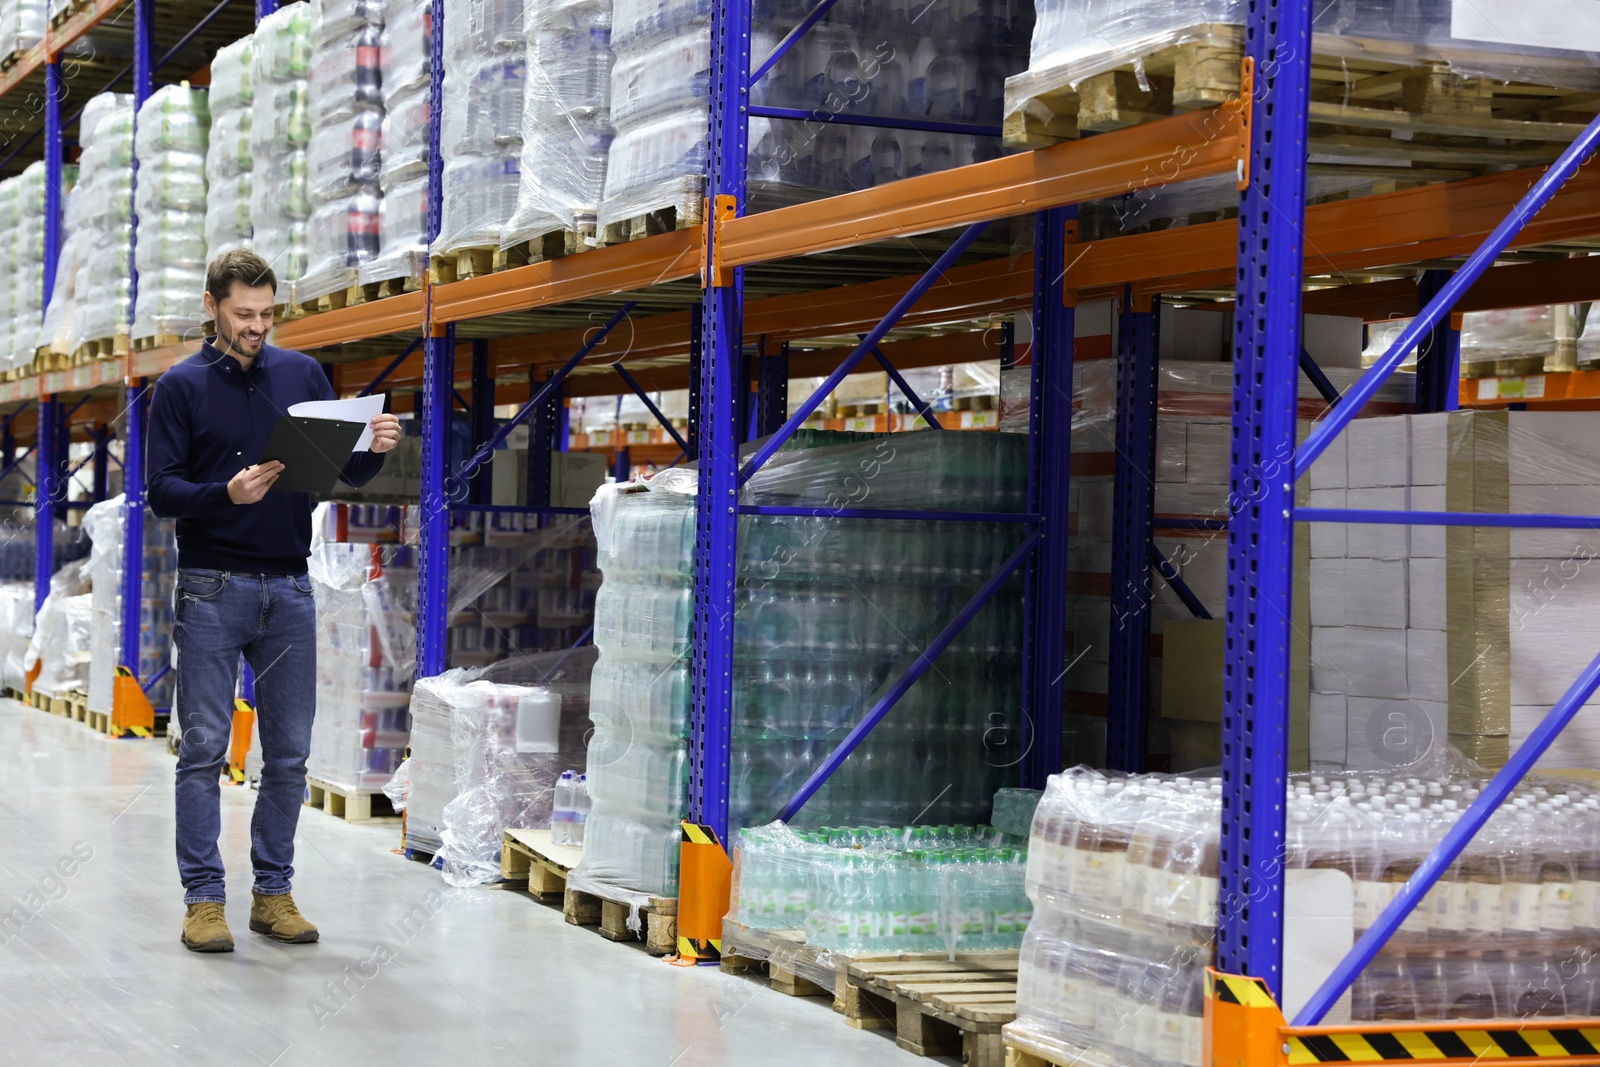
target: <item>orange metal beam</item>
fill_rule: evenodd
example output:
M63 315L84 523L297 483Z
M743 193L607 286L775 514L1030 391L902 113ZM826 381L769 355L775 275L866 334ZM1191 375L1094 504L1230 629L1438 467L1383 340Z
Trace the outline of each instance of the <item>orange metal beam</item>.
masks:
M527 310L648 288L663 283L697 277L701 271L703 228L696 226L677 231L434 287L432 323L435 329L451 322Z
M305 350L396 334L420 332L425 324L426 292L418 291L359 304L306 317L277 325L274 330L274 343L284 347Z
M1308 275L1336 275L1351 270L1467 255L1498 225L1545 168L1533 168L1312 206L1306 212L1305 268ZM1082 295L1104 295L1130 282L1144 293L1225 287L1234 281L1238 223L1229 220L1086 243L1074 250L1064 285ZM1511 244L1516 248L1600 235L1600 164L1590 163L1581 168Z
M1183 114L1052 147L913 178L805 204L758 213L724 223L719 234L720 259L725 266L749 265L902 237L1130 193L1176 181L1234 172L1248 149L1243 112L1225 105Z

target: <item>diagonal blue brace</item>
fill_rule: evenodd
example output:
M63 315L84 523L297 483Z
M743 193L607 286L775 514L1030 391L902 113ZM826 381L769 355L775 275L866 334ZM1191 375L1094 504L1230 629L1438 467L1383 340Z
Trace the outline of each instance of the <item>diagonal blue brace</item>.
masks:
M1003 127L986 124L903 118L887 118L861 113L831 111L822 108L804 109L752 104L748 109L749 116L789 120L926 132L995 137L1002 136Z
M620 361L611 366L646 407L662 428L672 437L674 442L686 453L688 447L683 437L649 397L647 393Z
M16 472L23 462L34 452L35 446L30 446L13 461L0 470L0 482L13 473Z
M1413 911L1434 884L1454 864L1469 843L1511 793L1600 686L1600 656L1595 658L1456 822L1298 1014L1293 1026L1316 1025Z
M1213 617L1177 571L1175 567L1153 542L1148 545L1150 563L1192 614L1199 619L1212 620Z
M421 346L424 338L418 337L388 365L357 395L361 397L369 396L407 359Z
M1300 354L1300 366L1302 371L1331 408L1341 400L1339 392L1319 366L1303 347Z
M819 0L816 6L803 18L801 22L782 39L762 62L751 73L747 84L754 87L800 39L829 12L837 0Z
M1040 533L1035 529L909 667L800 788L777 815L778 821L789 822L919 679L1006 582L1014 575L1038 544Z
M874 345L872 351L874 358L883 368L896 386L912 405L930 428L940 430L944 429L932 412L930 407L922 400L891 362L881 351L880 347Z
M0 421L0 432L9 430L14 420L34 402L32 398L26 400L16 409L6 416L2 423Z
M1562 187L1600 143L1600 117L1595 118L1561 154L1509 214L1403 330L1383 356L1358 380L1339 405L1303 441L1295 458L1294 478L1303 477L1332 441L1358 413L1419 343L1445 318L1465 292L1483 275L1521 230Z
M741 486L777 452L846 376L850 373L899 321L956 262L986 229L988 222L979 222L968 228L873 329L867 334L849 356L800 406L777 433L771 436L739 472L738 481Z
M454 495L454 489L470 478L474 471L492 458L493 451L507 439L514 428L530 416L550 393L586 358L604 341L611 331L624 320L636 305L631 301L622 306L565 364L552 375L512 418L506 421L499 429L446 483L446 495Z

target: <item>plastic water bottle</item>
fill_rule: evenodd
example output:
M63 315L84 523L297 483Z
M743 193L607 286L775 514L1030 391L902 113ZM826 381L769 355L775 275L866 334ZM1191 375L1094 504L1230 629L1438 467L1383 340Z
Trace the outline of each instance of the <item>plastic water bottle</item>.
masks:
M573 825L576 817L575 802L575 793L577 785L577 776L572 770L562 771L556 783L551 827L553 844L562 845L573 845Z
M589 794L586 774L579 774L576 780L573 795L573 819L570 824L569 843L581 848L584 844L586 823L593 804Z

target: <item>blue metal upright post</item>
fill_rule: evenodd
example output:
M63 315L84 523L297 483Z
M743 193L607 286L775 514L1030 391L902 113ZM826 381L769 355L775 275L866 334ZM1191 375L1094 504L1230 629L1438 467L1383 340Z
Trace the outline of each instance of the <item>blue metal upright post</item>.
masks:
M702 347L699 365L699 431L697 440L700 480L697 502L689 800L690 820L708 825L726 842L729 816L730 746L733 695L734 605L737 553L738 443L742 435L737 416L743 406L737 390L748 387L744 366L742 322L743 270L721 270L717 253L718 219L742 214L745 208L750 0L715 0L711 20L711 84L707 189L712 210L705 227L707 238Z
M121 663L143 682L139 670L139 614L142 593L145 508L145 459L144 446L152 389L144 379L135 379L128 386L124 434L124 541L122 587Z
M1034 304L1030 396L1029 512L1038 515L1039 547L1027 570L1024 623L1024 692L1022 785L1042 789L1048 776L1061 770L1067 629L1068 536L1075 307L1068 306L1062 286L1068 245L1077 237L1076 208L1058 208L1036 215Z
M36 549L36 611L48 596L53 568L53 539L56 508L62 487L63 457L59 456L59 434L57 428L61 415L60 404L53 397L40 400L37 429L36 460L38 486L35 497Z
M53 291L62 242L63 204L63 176L64 154L61 108L64 85L59 57L52 55L46 65L46 91L44 121L44 159L45 165L43 306L48 307Z
M769 349L764 337L758 353L757 384L758 389L756 437L760 438L776 432L787 418L789 343L785 342L774 351Z
M490 439L495 429L494 409L495 391L489 368L489 348L487 339L473 339L471 352L470 411L472 451L475 455ZM471 476L469 498L473 504L491 504L493 491L492 464L486 462Z
M1418 413L1453 411L1459 407L1460 330L1452 326L1452 315L1444 318L1424 338L1417 348L1416 406ZM1442 270L1424 271L1419 281L1419 305L1426 306L1450 278L1450 272Z
M256 12L256 20L258 24L264 18L278 9L279 5L276 0L256 0L255 8Z
M530 417L530 426L527 481L527 507L548 507L551 503L552 481L552 462L555 452L560 450L558 412L562 405L561 389L552 390ZM541 382L530 373L530 399L538 395Z
M1118 335L1113 522L1106 756L1109 767L1133 773L1144 771L1146 722L1149 711L1149 666L1152 587L1148 556L1153 534L1157 410L1159 379L1157 328L1158 312L1147 300L1139 307L1130 288L1125 294L1118 320Z
M1278 996L1282 994L1283 857L1289 738L1293 476L1299 367L1311 15L1305 0L1248 0L1246 90L1253 107L1250 154L1239 214L1230 503L1236 509L1230 522L1224 657L1219 912L1216 965L1226 973L1260 977Z
M419 402L422 430L421 527L419 531L416 678L428 678L442 673L447 665L450 503L446 493L454 401L454 326L436 332L428 328L424 349L424 380ZM430 109L428 227L429 242L437 238L442 218L441 102L445 72L444 26L445 0L432 0L431 98L436 104ZM431 320L431 288L427 316Z

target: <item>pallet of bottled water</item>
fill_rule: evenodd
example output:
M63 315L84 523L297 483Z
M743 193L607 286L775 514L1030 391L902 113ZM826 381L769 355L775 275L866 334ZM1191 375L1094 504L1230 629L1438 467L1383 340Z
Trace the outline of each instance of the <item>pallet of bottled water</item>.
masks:
M1219 908L1220 780L1203 778L1113 775L1077 767L1052 778L1033 820L1025 888L1035 912L1019 960L1017 1032L1033 1042L1088 1051L1116 1064L1199 1066L1204 968L1211 963ZM1600 1007L1600 793L1590 781L1540 778L1524 781L1425 897L1355 983L1340 1014L1355 1022L1594 1018ZM1352 943L1371 925L1487 783L1474 773L1389 778L1353 774L1295 777L1289 786L1285 864L1291 898L1303 872L1348 878Z
M729 911L735 922L754 929L803 931L805 944L821 951L850 954L1000 950L1018 947L1033 911L1023 891L1025 841L984 826L858 827L797 831L776 823L738 833L734 898Z

